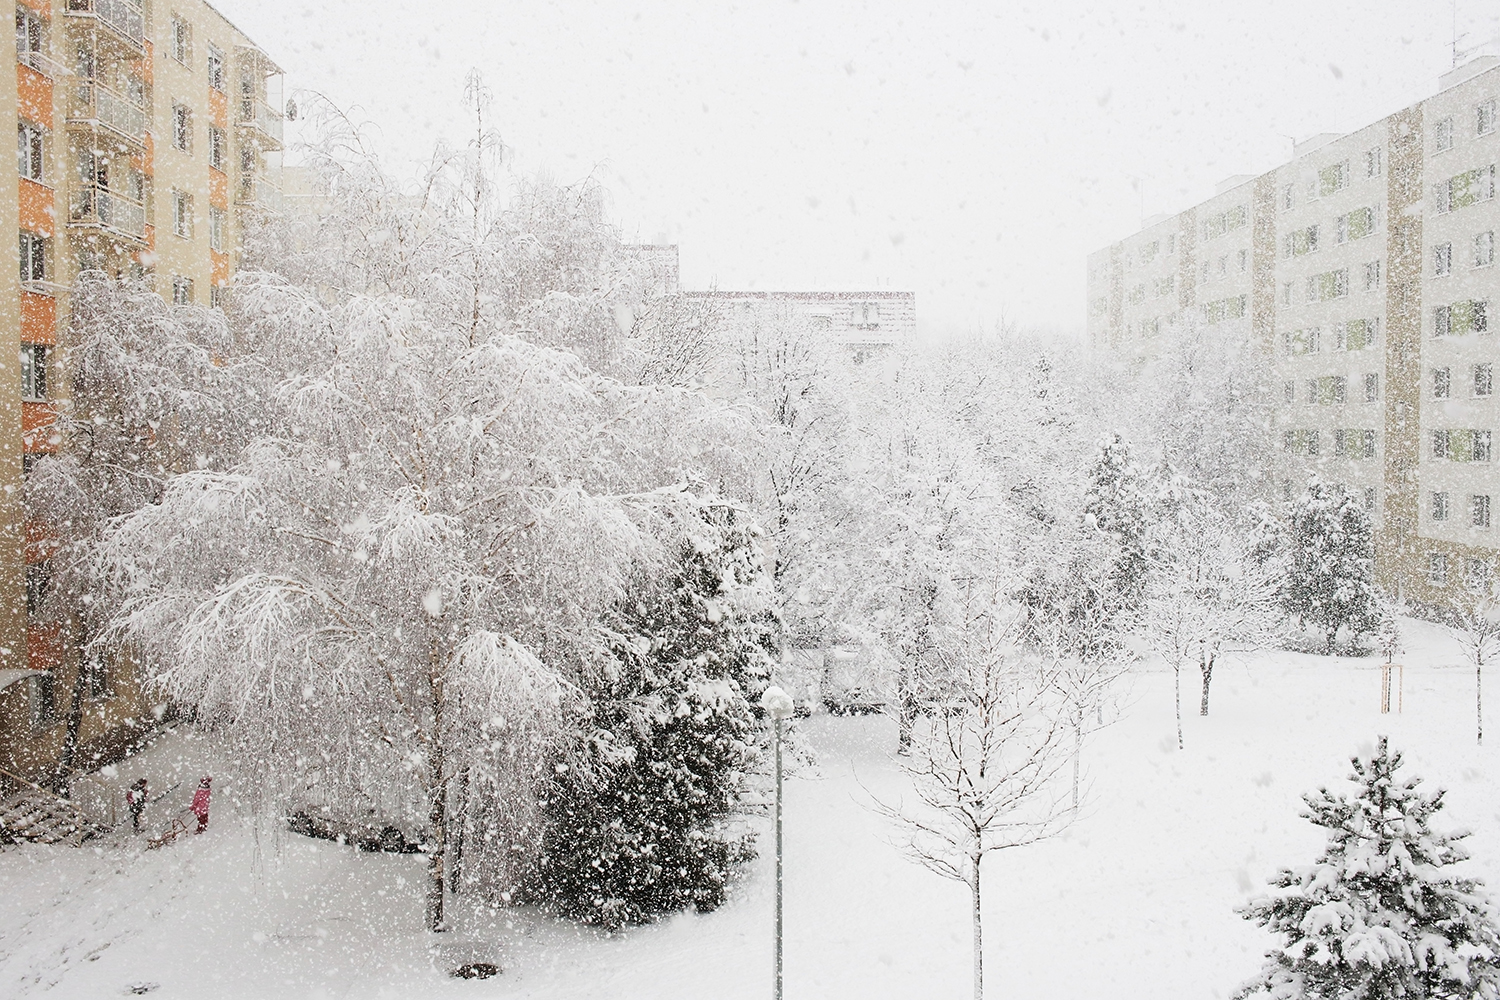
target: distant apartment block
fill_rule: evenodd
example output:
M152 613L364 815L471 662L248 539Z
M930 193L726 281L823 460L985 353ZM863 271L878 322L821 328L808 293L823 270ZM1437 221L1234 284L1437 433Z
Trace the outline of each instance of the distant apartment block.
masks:
M62 362L69 337L69 289L80 271L153 279L156 290L172 304L218 305L235 271L243 221L277 202L282 129L277 65L203 0L143 4L138 0L19 0L15 8L16 66L0 88L0 103L17 123L17 158L0 167L0 224L17 233L18 265L0 285L0 313L5 317L0 386L0 770L35 781L101 759L152 716L130 664L82 654L86 639L77 620L41 621L33 614L50 587L49 560L65 527L28 519L22 502L24 478L35 457L60 447L51 425L68 404L69 379Z
M1211 333L1254 343L1272 354L1279 386L1276 434L1281 459L1271 478L1291 491L1312 471L1362 496L1376 519L1378 572L1386 586L1408 598L1434 605L1447 603L1450 588L1487 581L1495 571L1500 523L1492 523L1492 500L1500 499L1500 480L1493 448L1500 417L1492 379L1497 354L1493 310L1500 301L1500 273L1495 264L1495 235L1500 229L1495 170L1500 161L1500 61L1485 56L1442 76L1438 94L1347 135L1322 135L1296 145L1291 161L1263 175L1231 178L1208 201L1175 215L1150 219L1141 231L1088 257L1088 338L1099 349L1145 356L1160 349L1162 335L1184 321L1198 323Z

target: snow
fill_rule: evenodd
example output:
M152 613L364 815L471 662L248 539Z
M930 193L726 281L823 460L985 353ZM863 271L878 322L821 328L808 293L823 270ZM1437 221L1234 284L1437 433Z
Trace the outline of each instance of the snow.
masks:
M1234 913L1279 868L1311 864L1325 835L1301 818L1301 793L1323 785L1342 790L1350 754L1370 751L1380 733L1406 754L1404 773L1451 790L1436 826L1472 829L1468 871L1500 887L1500 797L1494 747L1476 747L1473 736L1473 675L1450 636L1427 624L1406 622L1404 714L1379 715L1380 662L1275 652L1226 657L1217 670L1211 718L1185 718L1186 750L1175 750L1170 672L1160 666L1133 674L1121 720L1091 737L1083 758L1089 786L1083 815L1063 837L994 856L986 869L986 969L990 995L1058 998L1227 996L1258 969L1272 938ZM122 995L131 983L159 983L152 997L315 997L758 998L770 994L773 881L770 830L761 817L761 856L720 911L681 915L611 936L520 908L494 911L465 899L454 905L456 927L433 952L422 927L423 858L372 854L288 834L256 836L233 772L202 739L173 737L116 770L119 790L143 772L165 791L168 766L181 760L181 775L215 774L215 813L208 833L150 853L123 834L96 850L29 846L0 854L0 997ZM910 788L889 758L897 726L887 717L817 717L796 724L820 761L786 780L786 976L788 997L870 998L965 995L970 977L966 889L907 862L893 843L896 831L863 804ZM462 961L498 959L507 971L489 980L452 980L441 973Z

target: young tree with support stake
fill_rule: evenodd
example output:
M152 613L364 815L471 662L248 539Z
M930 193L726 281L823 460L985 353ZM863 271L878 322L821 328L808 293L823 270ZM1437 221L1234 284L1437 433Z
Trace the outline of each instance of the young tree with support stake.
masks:
M973 996L983 997L982 866L985 858L996 852L1035 843L1059 832L1072 816L1059 776L1069 759L1070 731L1053 664L1048 659L1022 655L1017 646L1019 612L1005 605L999 587L972 584L965 596L961 635L926 679L926 691L946 691L948 697L928 703L915 729L908 757L901 758L902 768L913 782L917 805L874 800L874 808L897 824L908 857L937 875L965 884L969 888L973 944Z
M1474 667L1476 687L1476 742L1483 743L1482 688L1482 673L1484 665L1500 655L1500 603L1488 587L1473 590L1460 598L1457 606L1449 612L1447 629L1458 643L1466 661Z

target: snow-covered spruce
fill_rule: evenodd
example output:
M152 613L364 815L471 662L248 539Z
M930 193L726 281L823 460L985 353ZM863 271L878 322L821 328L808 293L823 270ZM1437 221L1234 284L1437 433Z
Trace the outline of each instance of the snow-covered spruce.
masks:
M1380 595L1374 579L1373 531L1369 515L1362 504L1340 486L1324 484L1314 476L1295 502L1291 513L1288 563L1281 596L1286 609L1305 623L1321 630L1326 638L1326 651L1333 653L1340 629L1348 628L1352 643L1377 630L1380 613Z
M586 922L613 928L691 906L704 912L720 906L738 864L753 856L751 834L732 825L732 814L754 756L752 704L767 684L777 631L766 609L772 597L756 530L741 511L721 502L706 501L696 510L685 510L676 569L661 581L641 580L614 617L610 647L582 682L590 707L588 724L573 755L586 767L560 767L546 794L541 859L528 895L545 906Z
M1268 956L1261 973L1235 993L1236 998L1374 1000L1425 998L1492 998L1500 996L1500 932L1477 880L1457 875L1451 868L1469 857L1460 842L1468 834L1433 831L1430 818L1442 808L1444 791L1429 795L1417 790L1420 780L1396 777L1403 758L1381 738L1374 756L1352 758L1355 793L1352 798L1323 789L1306 796L1306 818L1329 832L1324 854L1311 866L1284 870L1271 881L1278 891L1250 902L1239 912L1285 939Z

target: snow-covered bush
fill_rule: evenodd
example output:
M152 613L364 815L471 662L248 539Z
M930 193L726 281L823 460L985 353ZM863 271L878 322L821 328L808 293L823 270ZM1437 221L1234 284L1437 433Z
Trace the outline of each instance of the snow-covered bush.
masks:
M1348 629L1353 643L1378 629L1382 601L1374 577L1373 527L1367 510L1341 486L1324 484L1314 476L1294 504L1290 519L1286 576L1282 585L1282 600L1287 611L1320 630L1326 638L1326 651L1333 653L1340 629Z
M1374 756L1352 758L1355 793L1350 797L1324 789L1306 796L1306 819L1329 832L1325 851L1312 866L1284 870L1271 881L1277 891L1248 903L1240 912L1283 939L1270 953L1261 973L1236 992L1238 998L1385 1000L1417 998L1493 998L1500 995L1500 932L1477 880L1459 875L1453 868L1469 856L1460 843L1468 834L1435 832L1429 822L1443 806L1444 791L1429 795L1418 790L1419 780L1396 777L1403 758L1381 738Z
M711 501L686 512L675 568L663 580L646 581L618 606L608 653L597 658L582 682L589 704L587 724L572 755L585 766L560 768L546 793L541 856L528 894L543 905L584 921L610 927L639 922L690 905L703 912L720 906L738 864L753 855L750 835L730 821L755 751L751 706L766 686L775 646L774 622L766 616L771 596L756 529L733 506Z

